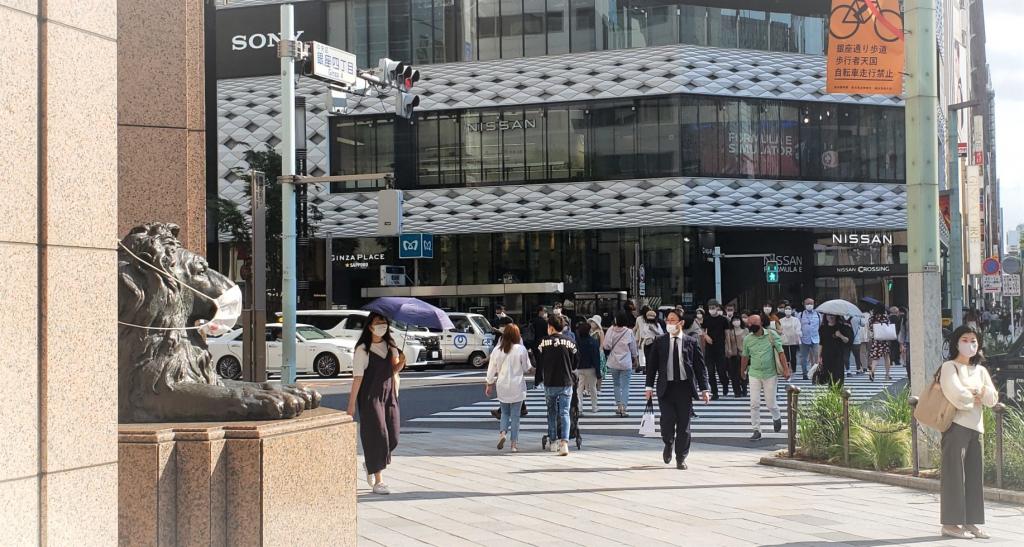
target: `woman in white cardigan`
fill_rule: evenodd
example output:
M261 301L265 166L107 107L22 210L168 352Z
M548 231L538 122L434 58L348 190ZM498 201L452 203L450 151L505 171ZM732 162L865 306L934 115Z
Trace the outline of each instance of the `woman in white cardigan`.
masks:
M485 394L490 397L496 387L501 412L497 448L502 450L508 437L511 441L511 452L518 452L518 437L521 413L520 408L522 403L527 397L527 387L526 376L532 369L526 347L522 343L519 328L513 323L505 326L499 344L490 355L486 379Z
M950 336L950 357L941 367L940 384L944 395L957 410L952 425L942 434L941 493L941 511L942 535L962 539L978 538L985 539L989 537L978 526L984 523L983 468L981 437L984 431L982 406L993 407L998 401L998 393L987 370L983 365L982 334L969 326L961 326Z

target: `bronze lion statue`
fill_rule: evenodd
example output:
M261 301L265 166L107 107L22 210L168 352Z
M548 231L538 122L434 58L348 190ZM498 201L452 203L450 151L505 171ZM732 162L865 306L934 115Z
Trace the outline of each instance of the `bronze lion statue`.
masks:
M134 227L121 242L118 256L119 374L119 417L121 422L163 422L257 420L291 418L320 405L321 394L308 388L230 381L218 377L204 338L193 326L199 321L210 321L217 313L217 298L235 286L231 280L210 268L205 259L183 248L178 238L179 227L173 224L153 223Z

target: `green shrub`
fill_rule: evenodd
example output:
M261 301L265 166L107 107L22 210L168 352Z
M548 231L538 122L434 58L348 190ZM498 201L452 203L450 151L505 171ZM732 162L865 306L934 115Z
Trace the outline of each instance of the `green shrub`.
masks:
M817 393L813 398L801 404L799 408L798 429L798 437L801 454L814 459L833 460L842 456L843 411L842 390L838 385L833 384ZM859 418L859 413L855 407L851 407L851 421Z
M1024 411L1008 406L1004 419L1003 464L1003 487L1009 489L1024 490ZM996 473L996 434L995 413L987 407L984 411L984 421L985 433L983 437L984 463L986 484L995 485Z
M911 432L905 423L889 421L871 416L865 416L862 422L851 426L850 447L851 466L869 468L879 471L908 467L911 459Z

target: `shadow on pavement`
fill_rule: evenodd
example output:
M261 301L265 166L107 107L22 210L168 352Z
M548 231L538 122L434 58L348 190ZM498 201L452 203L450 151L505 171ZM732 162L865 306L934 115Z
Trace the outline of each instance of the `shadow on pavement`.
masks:
M517 497L522 496L603 493L625 492L641 490L647 492L656 490L669 491L678 491L726 488L791 487L828 485L853 484L862 481L850 480L843 481L798 482L759 484L713 484L643 487L629 488L600 488L582 489L504 492L428 491L395 493L384 496L372 494L368 492L359 494L359 502L366 502L451 499L460 498L500 497Z
M902 545L918 543L930 543L943 540L942 536L937 535L911 538L903 538L860 540L851 540L831 541L827 540L815 541L808 541L768 544L764 544L759 547L817 547L830 544L860 547L865 547L895 545Z

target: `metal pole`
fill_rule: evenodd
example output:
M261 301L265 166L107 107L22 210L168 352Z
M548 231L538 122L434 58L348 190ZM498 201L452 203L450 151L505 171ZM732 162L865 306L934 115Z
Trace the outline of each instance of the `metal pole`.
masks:
M996 420L996 488L1002 488L1003 482L1004 446L1004 417L1006 408L1003 403L997 403L993 408Z
M843 462L844 466L850 466L850 461L849 457L850 451L850 412L849 402L852 395L851 391L847 389L842 390L843 412L843 436L842 440L843 458Z
M918 423L914 413L919 401L918 397L911 396L907 399L911 408L911 425L912 443L911 447L912 451L912 462L913 476L918 477L919 473L918 432Z
M719 305L724 305L722 297L721 268L721 248L715 245L713 253L715 270L715 297Z
M950 267L949 278L951 287L950 300L952 327L956 328L963 324L964 290L964 275L963 230L961 214L960 185L960 164L958 144L958 122L959 116L958 111L950 107L947 124L947 138L949 142L949 169L948 178L950 187L949 202L951 220L950 239Z
M282 355L281 382L286 385L294 384L296 377L296 304L297 297L296 268L296 201L294 184L287 182L281 184L282 206ZM295 126L295 83L294 48L284 48L280 61L281 77L281 116L280 136L282 151L282 175L287 177L296 175ZM281 40L295 41L293 4L285 4L280 7L281 29Z
M796 448L797 424L799 417L799 400L800 388L791 384L787 386L788 404L788 422L787 426L788 448L788 453L790 457L794 456Z
M938 321L941 316L941 282L939 270L938 205L938 132L936 116L939 106L937 86L937 61L935 53L935 35L936 17L934 0L907 0L905 17L906 27L906 97L907 203L908 273L910 320L910 352L918 366L912 367L911 387L914 395L920 395L942 360L940 355L941 337ZM922 452L927 454L927 447L921 446Z

